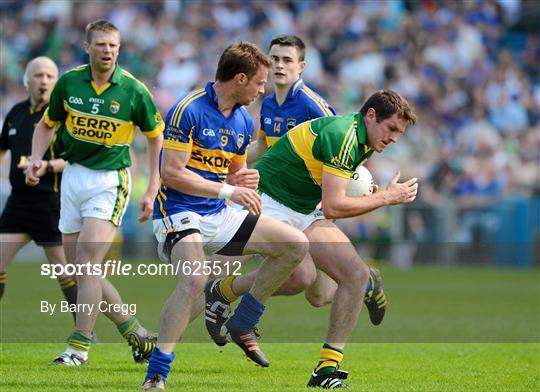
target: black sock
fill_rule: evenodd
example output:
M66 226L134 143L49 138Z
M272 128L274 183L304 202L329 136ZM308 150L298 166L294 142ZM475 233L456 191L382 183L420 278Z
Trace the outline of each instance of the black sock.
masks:
M71 277L67 277L63 278L58 278L58 282L63 292L65 298L70 305L77 304L77 284L75 279ZM76 318L76 313L72 311L72 315L75 322Z
M7 272L4 272L0 273L0 299L1 299L3 295L6 282L7 278Z

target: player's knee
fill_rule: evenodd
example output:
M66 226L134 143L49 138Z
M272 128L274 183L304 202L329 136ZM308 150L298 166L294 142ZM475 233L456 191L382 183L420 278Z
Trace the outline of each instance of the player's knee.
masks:
M317 274L315 268L310 268L304 272L300 278L299 284L302 288L304 290L310 287L315 281L317 277Z
M369 267L365 263L361 262L351 270L350 274L348 274L349 278L348 277L347 281L355 285L355 287L366 287L369 277Z
M332 302L333 297L316 291L306 291L305 296L308 302L314 307L319 308L317 307L322 307Z
M362 287L367 283L369 276L369 267L362 261L358 257L358 259L355 258L346 264L346 268L340 269L336 276L336 282L340 285L347 285L357 287Z
M299 232L287 237L287 242L273 243L271 249L268 249L265 255L274 258L279 259L283 262L287 262L293 265L298 265L303 260L309 249L309 243L307 237L303 233Z
M300 271L296 271L290 277L288 282L290 286L294 292L293 294L297 294L302 292L312 285L315 281L316 277L316 272L314 268L307 268Z
M177 281L177 290L181 291L183 296L190 297L188 298L194 299L198 298L203 291L206 283L205 277L201 276L190 275L192 276L186 276L181 279Z
M309 250L309 242L306 236L302 233L298 232L294 239L290 240L285 247L284 252L289 255L291 259L297 263L304 259Z

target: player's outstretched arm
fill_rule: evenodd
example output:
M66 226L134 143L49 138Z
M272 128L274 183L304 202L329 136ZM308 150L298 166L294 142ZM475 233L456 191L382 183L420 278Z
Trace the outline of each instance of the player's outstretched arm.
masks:
M337 219L358 216L372 211L383 206L413 202L416 196L418 188L417 178L413 178L403 183L397 183L401 173L397 172L390 182L385 190L376 192L376 193L359 197L352 197L346 196L346 192L349 180L323 171L322 186L322 207L324 215L328 219Z
M140 222L144 222L152 216L154 200L158 191L160 185L159 182L159 156L163 143L163 134L160 133L159 135L153 138L147 138L147 150L150 173L148 186L146 192L141 196L140 205L141 214L138 219Z
M46 124L43 118L42 118L35 128L32 140L32 150L31 157L29 160L25 181L28 186L36 186L39 182L39 177L37 173L43 163L42 158L50 144L54 133L54 129Z

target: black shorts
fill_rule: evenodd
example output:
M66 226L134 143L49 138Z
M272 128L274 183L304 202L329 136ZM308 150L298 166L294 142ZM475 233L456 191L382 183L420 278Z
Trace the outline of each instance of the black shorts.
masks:
M24 233L30 235L37 245L46 247L51 246L57 246L62 244L62 237L58 228L58 224L60 215L60 203L59 194L50 192L52 193L39 193L21 196L17 195L10 195L0 218L0 233Z

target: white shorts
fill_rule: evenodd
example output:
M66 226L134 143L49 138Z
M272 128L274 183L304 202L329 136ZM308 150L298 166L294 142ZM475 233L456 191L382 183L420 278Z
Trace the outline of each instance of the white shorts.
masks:
M128 168L117 170L94 170L78 164L67 164L63 172L61 186L61 199L59 229L64 234L80 232L82 225L82 219L90 217L110 221L116 226L120 225L129 201L131 178Z
M318 220L324 220L325 218L323 213L320 209L315 210L308 214L302 214L288 207L273 199L265 193L261 193L262 205L262 209L261 214L269 216L273 218L287 223L303 232L305 230L314 222Z
M178 213L166 218L154 220L153 225L154 233L158 242L158 255L160 259L165 262L169 262L169 258L164 249L165 241L169 233L174 232L181 232L190 229L195 229L199 231L202 237L204 251L206 255L212 255L216 253L229 243L241 226L248 214L248 210L238 210L229 206L227 206L217 213L203 216L191 211L187 211Z

